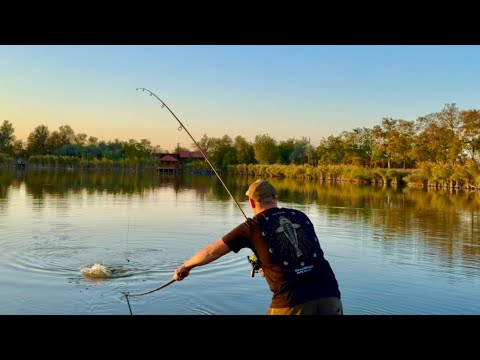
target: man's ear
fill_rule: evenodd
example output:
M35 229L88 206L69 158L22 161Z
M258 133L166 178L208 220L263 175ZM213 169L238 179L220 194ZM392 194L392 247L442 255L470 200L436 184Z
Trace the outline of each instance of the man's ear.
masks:
M255 208L256 206L255 205L255 201L253 199L249 198L249 200L251 208Z

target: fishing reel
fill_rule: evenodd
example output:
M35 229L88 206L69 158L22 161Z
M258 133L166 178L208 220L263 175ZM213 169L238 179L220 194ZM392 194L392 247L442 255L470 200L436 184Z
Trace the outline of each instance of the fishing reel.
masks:
M247 256L247 258L252 267L251 273L251 277L254 277L255 273L259 272L262 275L260 276L264 276L264 274L257 257L254 253L253 255L249 256Z

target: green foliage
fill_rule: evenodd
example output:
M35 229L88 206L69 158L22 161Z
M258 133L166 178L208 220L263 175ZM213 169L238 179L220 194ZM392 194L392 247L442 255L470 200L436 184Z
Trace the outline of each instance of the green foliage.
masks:
M8 165L12 165L14 164L14 160L9 154L3 153L0 152L0 165L3 166Z
M255 159L254 150L253 145L248 142L245 138L241 136L237 136L234 141L234 145L236 152L237 160L236 158L236 163L241 164L252 164L256 162Z
M34 130L28 137L27 144L27 153L30 157L30 155L43 155L47 154L47 140L50 134L48 127L44 125L38 125Z
M457 188L479 188L480 178L480 164L472 160L469 160L463 165L450 162L440 162L436 163L424 162L418 163L418 167L409 174L404 176L404 180L410 185L417 186L421 186Z
M5 119L3 123L0 127L0 153L9 154L9 155L13 155L14 146L15 142L14 129L12 123L6 120Z
M480 148L480 110L459 110L455 104L446 104L441 111L419 117L415 122L399 119L383 118L380 124L371 128L358 128L322 139L316 148L310 144L309 138L291 139L279 143L268 135L256 135L253 145L240 135L233 141L227 134L220 138L210 138L205 134L199 143L201 149L208 152L209 158L215 167L226 169L237 164L245 164L235 170L243 174L333 180L388 182L398 181L403 178L433 186L476 186L478 173L473 168L472 162L478 161ZM0 151L16 158L26 158L30 164L51 167L77 166L87 168L96 168L138 171L155 168L150 141L146 139L123 141L99 141L96 137L75 133L69 125L63 125L51 133L46 125L37 126L29 135L26 144L15 140L13 124L5 120L0 128ZM391 173L378 170L370 174L369 167L393 169L417 167L418 172ZM189 150L177 144L176 152ZM299 168L282 167L290 164L298 164ZM249 165L269 165L274 167L251 166ZM460 168L464 163L468 170ZM359 166L351 168L341 166Z
M211 168L208 164L208 163L204 161L200 161L196 160L197 161L191 161L187 163L184 164L183 168L184 170L193 171L206 171L211 170Z
M280 156L279 149L274 139L268 135L258 135L255 137L255 141L253 146L254 150L255 156L256 161L261 164L273 164L280 160Z
M344 181L368 183L374 182L375 176L379 174L377 169L372 169L360 166L350 165L335 165L319 166L315 167L307 164L299 165L284 165L278 164L268 165L243 165L229 166L228 170L234 174L238 174L259 177L269 177L305 179L325 181ZM400 179L408 173L401 174L393 170L380 169L383 171L381 178L384 180L376 182L385 182Z
M352 166L350 169L350 175L352 180L355 180L361 182L369 182L372 180L373 176L372 170L363 167L357 166Z

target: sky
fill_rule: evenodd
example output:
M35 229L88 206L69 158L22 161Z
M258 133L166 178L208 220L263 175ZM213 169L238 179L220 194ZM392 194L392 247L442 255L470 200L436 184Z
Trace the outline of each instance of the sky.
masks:
M307 138L315 147L324 138L357 128L372 128L386 118L415 121L418 117L441 111L445 105L454 103L462 110L479 109L480 89L480 46L441 45L337 45L103 45L0 45L0 124L6 119L13 124L15 137L24 141L37 126L46 125L51 132L63 125L70 125L76 134L83 133L107 141L118 139L122 141L148 139L153 146L159 145L163 150L171 151L178 145L192 149L192 141L185 131L178 131L179 123L158 100L136 88L148 88L170 107L197 142L203 137L241 136L253 143L256 135L266 134L278 141Z

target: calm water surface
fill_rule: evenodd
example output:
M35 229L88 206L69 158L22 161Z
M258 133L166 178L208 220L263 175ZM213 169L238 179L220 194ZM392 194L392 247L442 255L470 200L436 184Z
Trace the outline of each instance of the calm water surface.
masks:
M150 290L170 280L175 268L200 248L217 239L244 220L243 215L215 177L195 176L179 178L149 174L140 174L13 171L0 168L0 314L111 314L130 315L124 292L141 292ZM306 212L314 223L327 259L331 263L339 282L346 314L480 314L480 193L453 193L406 188L400 189L345 184L339 185L289 180L271 180L279 191L280 206L296 207ZM264 314L269 305L271 294L262 276L250 277L249 250L245 249L236 254L232 253L206 266L194 269L187 279L145 296L129 298L133 314L191 315ZM226 184L247 215L252 216L244 194L252 178L225 178ZM102 262L115 270L114 278L93 280L81 275L80 268Z

